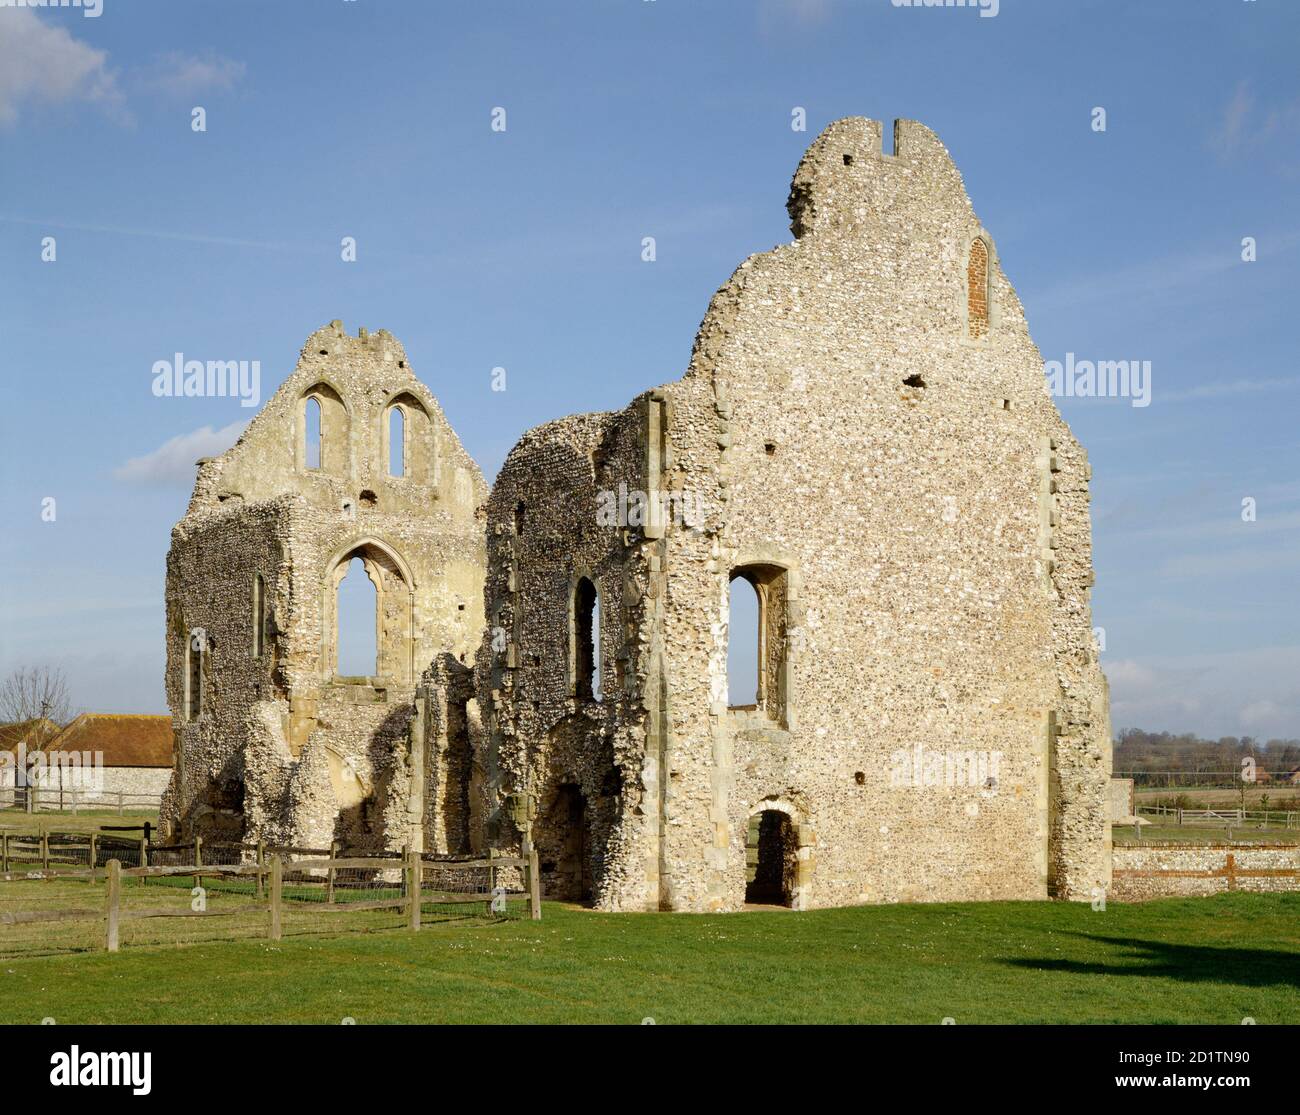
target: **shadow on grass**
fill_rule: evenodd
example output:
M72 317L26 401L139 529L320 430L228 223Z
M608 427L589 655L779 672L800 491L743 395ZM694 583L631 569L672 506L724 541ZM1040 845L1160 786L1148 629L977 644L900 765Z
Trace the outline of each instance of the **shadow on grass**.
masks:
M1251 987L1281 986L1300 987L1300 953L1274 950L1189 945L1124 937L1101 937L1089 934L1071 933L1087 942L1113 945L1124 952L1108 962L1090 962L1048 958L1013 958L1000 962L1012 967L1085 975L1164 977L1186 982L1228 983Z

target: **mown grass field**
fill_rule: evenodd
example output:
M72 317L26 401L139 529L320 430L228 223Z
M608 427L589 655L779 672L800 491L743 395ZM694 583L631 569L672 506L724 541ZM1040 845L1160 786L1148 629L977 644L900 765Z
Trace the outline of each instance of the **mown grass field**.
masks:
M116 810L79 810L76 814L43 809L29 814L22 811L7 809L0 812L0 829L16 833L36 833L43 830L53 832L88 832L102 827L125 826L142 826L147 820L156 832L158 824L157 810L125 810L120 816Z
M1074 903L1017 903L891 906L805 912L752 912L734 915L603 914L547 903L543 921L432 927L335 936L230 942L0 961L0 1021L8 1023L224 1023L434 1023L723 1023L940 1023L1165 1023L1300 1023L1300 895L1238 895L1110 906L1102 913Z

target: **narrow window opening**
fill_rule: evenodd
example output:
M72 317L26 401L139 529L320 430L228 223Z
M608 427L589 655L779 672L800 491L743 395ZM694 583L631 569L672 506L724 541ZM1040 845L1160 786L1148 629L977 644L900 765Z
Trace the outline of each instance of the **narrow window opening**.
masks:
M580 698L600 700L601 649L600 644L600 606L599 595L593 583L588 578L580 578L575 589L573 602L574 676L574 694Z
M729 615L726 632L727 687L729 708L739 712L758 712L774 723L783 724L787 719L788 653L787 630L788 597L791 587L788 571L779 566L762 563L735 568L731 571L728 592Z
M514 512L514 531L516 536L521 536L524 529L526 514L526 504L522 501L516 504Z
M389 455L388 467L389 475L396 477L405 476L405 417L400 407L392 407L389 412L389 441L388 445Z
M759 704L760 644L761 609L757 586L744 576L739 574L730 581L727 658L728 700L730 708L755 709Z
M903 381L904 385L911 388L923 389L927 386L922 376L918 374L907 376Z
M843 164L846 166L853 166L853 155L846 153L843 156Z
M197 719L201 713L202 701L202 661L203 647L202 632L195 630L186 637L186 719L190 721Z
M305 462L306 468L316 470L321 469L322 451L322 408L319 400L314 396L308 398L306 402Z
M260 659L264 652L265 626L265 588L263 576L259 573L254 575L253 588L253 654L254 658Z
M775 455L777 446L774 442L769 441L765 443L764 447L766 455L770 457Z
M337 591L337 627L336 636L338 676L345 678L363 678L377 675L377 612L378 594L361 558L355 556L349 563L347 572L339 583Z

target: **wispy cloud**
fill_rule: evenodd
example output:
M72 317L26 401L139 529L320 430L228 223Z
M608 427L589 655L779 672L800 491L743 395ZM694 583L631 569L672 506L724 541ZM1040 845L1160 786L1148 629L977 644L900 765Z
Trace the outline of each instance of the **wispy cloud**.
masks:
M759 31L765 36L775 35L791 28L811 29L824 24L830 17L831 0L762 0L757 11Z
M202 457L220 454L233 445L247 425L247 421L237 421L218 430L205 426L189 433L173 437L151 452L140 457L132 458L114 470L115 478L129 483L153 486L190 485L194 482L196 461Z
M1225 108L1219 125L1209 138L1209 146L1221 159L1225 160L1268 143L1300 134L1300 98L1257 111L1256 101L1246 80L1239 83Z
M19 118L19 106L29 101L90 103L125 121L124 98L116 76L107 66L107 54L76 38L64 28L44 22L29 8L0 8L0 124L11 125Z
M1300 646L1277 646L1251 650L1239 650L1181 656L1131 658L1103 662L1110 685L1113 728L1155 726L1176 731L1188 727L1210 735L1252 733L1264 738L1294 737L1300 716Z
M319 253L322 249L320 244L295 243L172 231L157 229L27 218L0 213L0 223L9 223L42 228L62 229L103 234L235 247L247 247L270 250ZM331 250L336 250L332 243Z
M1223 274L1243 266L1238 242L1231 241L1218 245L1206 245L1124 265L1103 273L1094 273L1070 279L1024 298L1033 311L1073 308L1086 304L1108 302L1130 305L1151 300L1168 300L1180 297L1179 291L1217 281ZM1267 250L1270 258L1286 256L1300 246L1300 230L1263 233L1257 238L1261 252Z
M42 20L33 9L24 7L0 7L0 125L12 125L18 120L21 106L28 102L85 103L98 107L120 123L129 124L133 119L127 108L127 91L179 97L232 89L246 75L245 63L209 52L198 55L172 50L157 54L149 64L122 72L110 68L108 54L75 37L65 28Z
M243 77L247 68L244 63L209 52L202 55L192 55L177 51L169 51L156 56L150 64L136 72L135 78L142 87L176 96L186 96L207 91L232 89Z
M1181 391L1161 392L1160 399L1161 403L1190 401L1265 392L1293 390L1300 386L1300 378L1258 378L1256 379L1239 379L1209 383Z

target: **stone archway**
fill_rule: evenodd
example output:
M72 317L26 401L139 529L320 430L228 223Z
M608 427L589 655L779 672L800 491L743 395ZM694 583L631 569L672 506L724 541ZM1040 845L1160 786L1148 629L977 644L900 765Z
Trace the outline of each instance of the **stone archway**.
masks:
M748 905L783 906L794 909L806 908L812 876L814 836L793 805L776 798L767 798L755 804L749 812L746 830L746 861L744 902Z
M408 565L392 548L377 539L365 538L343 547L330 558L323 577L321 667L323 679L334 680L338 671L338 588L353 558L360 559L376 593L376 675L380 680L400 684L411 684L414 676L414 582Z

